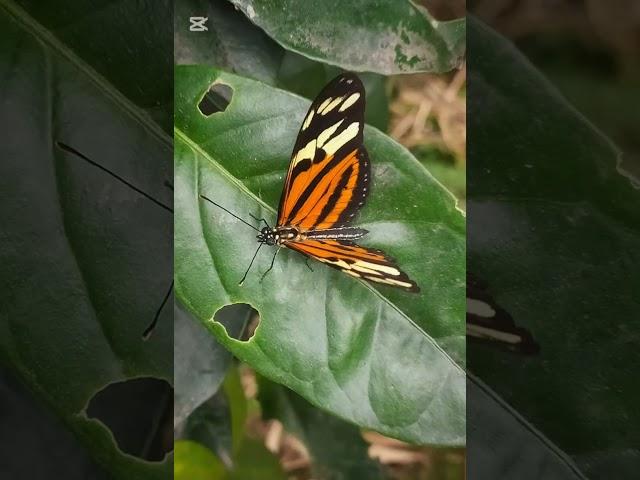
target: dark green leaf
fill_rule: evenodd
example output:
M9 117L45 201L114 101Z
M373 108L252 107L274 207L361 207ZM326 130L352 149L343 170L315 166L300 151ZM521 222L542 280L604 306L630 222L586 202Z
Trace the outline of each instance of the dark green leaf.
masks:
M219 458L223 459L225 464L231 466L233 457L238 453L245 436L245 425L247 417L247 403L237 369L231 368L228 372L222 388L215 395L193 411L187 420L183 436L206 446L217 454Z
M567 455L560 451L557 447L523 419L516 412L485 385L470 375L467 384L468 411L467 438L468 443L467 458L467 470L473 473L473 478L480 480L487 480L507 478L516 478L520 480L536 480L542 478L546 480L586 480Z
M517 324L530 330L542 349L538 356L515 359L480 346L470 347L470 366L502 397L563 450L571 454L638 446L640 431L628 427L639 422L637 372L640 368L636 333L640 266L637 255L640 245L640 183L626 170L625 161L613 144L562 99L556 90L503 38L475 20L469 26L470 43L477 51L470 57L469 98L469 193L468 206L472 223L469 233L469 270L489 283L496 301L513 316Z
M339 66L347 70L377 72L385 75L420 71L441 72L450 70L458 66L464 53L465 37L465 20L461 19L448 22L439 22L432 18L425 9L410 1L378 2L372 0L309 2L302 0L231 0L253 22L284 47L312 59Z
M263 412L263 418L276 419L282 422L286 430L302 441L309 451L312 461L312 470L314 477L329 480L339 479L344 480L352 479L356 480L365 479L373 480L387 478L383 475L380 465L368 456L368 444L364 441L358 428L313 406L294 392L263 378L259 378L259 399Z
M583 470L590 480L604 480L612 478L623 479L630 479L635 478L640 467L640 450L632 448L620 450L607 450L599 452L593 452L578 456L575 460Z
M69 0L64 2L64 9L56 2L45 2L37 0L16 0L16 4L20 5L36 21L62 44L104 77L134 105L156 120L163 130L171 134L173 84L172 71L173 62L172 51L172 32L167 26L172 22L172 2L168 0L156 0L152 2L98 2L87 0Z
M0 357L30 389L66 423L115 478L159 478L171 471L171 460L152 464L121 453L109 431L99 422L85 418L84 411L93 395L111 383L145 375L173 382L171 307L163 309L156 331L147 342L141 335L154 316L169 288L172 257L172 212L160 206L61 145L65 144L138 187L168 206L173 194L163 183L171 178L171 139L134 104L41 25L12 2L4 2L0 8L0 35L2 39L0 87L6 100L0 114L2 125L10 125L12 133L1 144L0 190L3 225L0 239L2 288L0 326Z
M175 274L177 296L235 355L272 380L287 385L308 400L354 423L416 443L461 445L464 441L464 373L459 364L464 361L465 219L455 207L455 201L406 150L373 128L365 129L365 140L373 164L373 193L357 224L372 231L364 244L384 248L419 283L423 291L419 296L381 286L380 291L317 263L310 272L301 256L294 252L282 251L271 273L260 283L260 274L270 263L270 254L260 257L244 286L237 285L257 246L254 231L197 196L204 193L243 217L265 217L272 223L295 135L310 102L264 85L204 67L178 67L176 71L175 204L178 212L175 227ZM236 302L250 303L262 316L254 337L246 343L230 338L222 325L210 320L221 306ZM229 84L235 93L226 111L205 117L196 109L200 99L214 82Z

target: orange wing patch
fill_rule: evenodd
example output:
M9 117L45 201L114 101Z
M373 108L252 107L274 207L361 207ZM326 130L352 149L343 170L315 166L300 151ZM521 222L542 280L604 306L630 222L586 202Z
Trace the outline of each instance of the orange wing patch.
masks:
M357 150L355 150L329 170L303 192L304 198L297 197L297 209L294 203L295 214L288 224L296 226L304 230L323 229L330 228L335 225L341 214L349 205L353 197L360 173L360 167L357 156ZM326 161L330 162L332 157L328 157Z

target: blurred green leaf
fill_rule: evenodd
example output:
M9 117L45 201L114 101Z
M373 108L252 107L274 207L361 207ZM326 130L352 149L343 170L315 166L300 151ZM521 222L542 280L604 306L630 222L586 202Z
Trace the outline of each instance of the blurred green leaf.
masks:
M273 41L261 30L250 23L243 14L235 9L231 3L225 0L182 0L175 3L174 28L174 52L176 64L203 64L224 68L232 72L248 76L269 84L275 84L284 52L283 48ZM191 31L189 18L195 16L207 16L207 31Z
M219 209L197 198L204 193L243 217L265 217L272 223L294 139L310 102L282 91L206 67L181 67L176 68L175 204L178 212L175 225L175 274L177 295L232 353L275 382L287 385L312 403L354 423L416 443L460 445L464 442L464 347L465 234L464 218L455 207L455 201L406 150L374 129L365 129L365 140L373 165L373 192L357 224L371 231L365 244L380 247L392 254L424 290L419 296L381 286L379 291L318 263L309 271L303 258L294 252L282 251L271 273L260 283L260 274L270 262L270 254L258 258L253 273L242 287L237 285L256 248L255 233ZM259 311L262 319L251 341L244 342L229 338L223 326L210 320L220 307L235 302L249 303ZM214 82L227 84L235 91L226 111L205 117L196 109L201 98Z
M183 430L177 429L176 434L182 439L194 441L208 448L226 465L231 465L233 450L230 404L224 392L221 388L217 393L197 407L189 416L185 422ZM240 436L244 435L244 428L240 429Z
M637 449L631 449L611 450L606 450L598 452L591 452L577 456L576 461L585 473L589 479L606 479L610 478L627 479L635 478L640 466L640 451Z
M240 378L237 368L229 368L222 389L193 411L187 420L184 431L183 437L197 442L207 447L211 450L228 465L232 465L232 458L239 452L241 445L245 438L245 425L247 417L247 402L240 382Z
M475 373L553 442L570 454L629 448L640 444L640 432L628 426L640 422L637 400L640 391L635 374L640 368L635 329L638 313L640 222L638 181L626 170L622 156L612 143L574 110L509 42L476 20L469 23L469 41L475 47L469 66L468 128L470 132L468 209L470 219L468 269L490 283L496 301L513 316L517 324L530 330L542 348L538 356L515 360L478 345L469 348L469 361Z
M230 407L230 411L232 438L232 449L235 454L239 452L241 444L243 440L244 432L248 409L247 402L241 382L240 375L237 368L233 368L228 374L224 383L224 392L228 400Z
M287 478L281 467L278 459L270 452L266 448L261 442L245 437L234 459L234 468L226 474L225 480L283 480Z
M279 87L312 99L330 80L341 72L340 68L311 60L301 55L287 51L270 38L259 28L253 24L227 0L187 0L176 3L175 33L175 52L177 64L205 64L256 79L271 85ZM365 119L367 123L385 132L388 126L389 112L384 76L372 73L367 73L360 75L366 87L367 109ZM209 19L209 30L205 32L189 32L189 17L195 15L206 15Z
M430 145L425 145L412 149L412 152L416 157L430 172L439 181L458 198L462 200L466 197L466 173L464 165L457 165L455 162L455 156L449 152L443 151Z
M223 478L228 480L273 479L285 479L284 474L277 458L260 442L248 436L245 427L247 416L247 401L241 383L238 368L231 368L228 372L221 390L215 395L196 409L187 420L184 436L202 447L195 451L201 456L194 456L191 451L185 450L183 441L178 442L184 448L176 449L176 462L185 474L179 478L188 479L186 475L202 464L201 458L206 457L202 452L202 448L216 454L216 466L222 465L222 469L215 472L218 476L210 478ZM211 465L209 460L206 464Z
M1 144L0 188L3 225L0 237L2 292L0 298L0 357L38 398L56 413L114 478L161 478L171 471L171 455L162 462L147 462L119 451L111 432L101 423L87 418L84 411L93 395L110 384L133 378L152 377L173 382L173 330L171 308L163 308L156 330L147 342L141 335L153 318L170 286L172 265L172 191L164 186L171 177L171 140L135 99L123 96L114 85L74 52L78 42L65 45L54 33L10 0L0 4L1 69L0 82L4 100L0 116L3 125L11 125L11 132ZM140 188L166 206L161 207L61 145L66 145Z
M569 457L524 419L485 385L473 376L469 374L467 385L468 408L467 413L467 457L466 468L468 472L473 472L473 478L484 479L516 478L520 480L537 480L541 478L548 480L586 480L583 475Z
M368 444L363 440L360 430L356 427L315 407L293 392L260 376L258 383L258 398L263 410L263 418L280 420L287 431L295 435L307 448L312 458L312 471L314 478L329 480L367 479L372 480L385 478L380 465L368 456Z
M174 476L175 480L219 480L225 478L225 468L221 461L206 447L195 442L187 440L180 440L175 443Z
M52 35L76 56L109 81L110 87L119 90L133 106L143 111L167 133L171 135L173 108L173 80L172 31L166 27L172 23L172 2L168 0L156 0L152 2L103 2L99 4L90 0L66 0L62 9L57 2L45 2L38 0L17 0L3 3L20 5L48 34Z
M207 329L190 314L177 300L174 307L174 373L175 381L174 426L182 423L193 410L216 393L226 374L228 368L231 364L232 355L210 335ZM242 305L235 305L230 308L220 312L217 319L223 324L232 337L238 338L245 327L252 312L249 307Z
M461 19L445 22L439 22L432 18L424 8L406 0L391 2L377 2L373 0L309 2L302 0L231 0L234 4L253 22L284 47L312 59L357 72L368 71L387 75L422 71L437 72L449 71L458 66L464 54L465 40L465 20Z

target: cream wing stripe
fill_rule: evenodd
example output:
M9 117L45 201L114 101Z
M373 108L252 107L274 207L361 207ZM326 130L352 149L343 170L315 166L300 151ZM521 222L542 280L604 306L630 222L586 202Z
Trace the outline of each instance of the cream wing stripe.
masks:
M339 108L339 112L342 112L354 104L360 97L360 93L355 93L351 95L350 95Z
M344 145L351 140L356 137L359 131L359 122L353 122L345 129L338 135L333 138L324 145L323 149L328 155L332 155Z
M304 121L302 126L302 130L306 130L309 126L314 115L314 110L310 110L305 120Z
M324 116L338 106L342 101L344 97L339 97L335 99L324 108L324 110L319 109L319 113Z

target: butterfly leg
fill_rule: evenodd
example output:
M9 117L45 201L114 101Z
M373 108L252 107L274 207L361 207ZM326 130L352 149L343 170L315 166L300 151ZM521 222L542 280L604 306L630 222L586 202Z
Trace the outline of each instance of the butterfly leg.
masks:
M264 222L267 228L271 228L267 222L264 218L258 218L253 215L250 212L249 214L255 221L260 222L260 221Z
M270 266L262 275L260 282L262 282L265 277L273 268L275 261L277 255L280 250L281 247L278 247L275 252L271 262Z
M309 259L308 256L305 260L305 263L308 269L312 272L314 271L312 267L309 264Z

